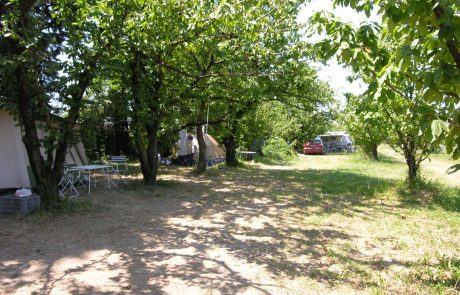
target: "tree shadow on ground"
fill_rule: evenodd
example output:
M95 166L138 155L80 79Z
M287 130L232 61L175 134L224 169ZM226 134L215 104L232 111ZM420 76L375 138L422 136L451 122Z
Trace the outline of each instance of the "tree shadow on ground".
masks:
M2 222L11 225L1 231L0 278L4 292L11 293L27 290L42 294L64 291L73 294L89 293L94 294L130 293L173 294L189 292L202 293L233 294L249 290L265 294L304 292L305 285L289 283L298 279L306 279L318 285L319 290L330 290L339 285L349 285L356 289L363 289L369 274L353 274L346 276L332 266L348 261L367 269L386 269L394 265L408 266L407 262L396 260L387 263L371 260L358 249L330 255L330 245L340 245L364 238L345 226L299 224L299 216L307 214L325 215L338 214L347 217L378 218L372 213L378 211L396 215L391 206L372 202L376 196L393 186L392 181L341 171L327 170L294 170L224 169L220 175L191 176L186 169L167 168L174 177L162 179L162 184L155 189L155 199L149 189L112 192L97 190L93 197L98 209L84 216L67 216L42 224L33 224L7 217ZM369 242L367 248L379 247Z

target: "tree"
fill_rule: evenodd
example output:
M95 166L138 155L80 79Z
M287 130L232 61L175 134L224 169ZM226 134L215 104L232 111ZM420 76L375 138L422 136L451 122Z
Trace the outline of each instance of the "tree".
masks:
M329 130L336 116L335 102L333 92L327 84L317 80L316 73L307 66L303 66L306 68L296 75L288 76L278 82L279 86L272 87L271 94L267 99L267 103L258 112L259 118L267 121L271 136L277 136L292 144L297 149L302 149L305 141L313 138Z
M441 104L426 98L431 86L425 83L419 83L426 72L432 70L429 64L420 63L419 55L405 45L406 39L393 35L389 28L383 28L375 24L367 24L356 29L351 26L331 17L317 14L314 18L320 31L325 31L329 37L319 43L319 52L323 58L336 54L339 61L350 66L369 86L364 99L364 105L369 107L369 112L374 112L372 107L377 105L377 111L381 117L385 118L384 123L394 136L394 141L389 142L393 148L404 155L408 169L408 180L411 185L417 181L420 163L428 157L433 148L437 146L444 135L447 127L439 128L435 119L442 114L447 114L451 102L446 100L446 104ZM395 52L400 52L403 57L398 64L394 64Z
M376 68L372 68L374 79L378 84L371 86L374 93L379 94L381 89L390 87L386 77L402 73L405 79L412 82L420 93L422 89L423 100L427 103L428 108L421 110L432 126L432 136L437 137L445 137L446 149L455 158L460 157L460 110L455 106L460 100L460 17L457 12L460 8L458 1L450 0L394 1L344 0L335 0L336 5L348 6L369 16L372 11L377 11L382 18L382 27L376 24L365 23L355 32L363 37L368 37L370 43L379 38L393 44L392 50L387 52L384 59L376 60L377 50L364 41L359 45L349 38L353 33L349 30L347 25L336 21L329 22L332 26L325 27L327 34L337 36L331 52L337 52L342 58L343 62L354 67L362 63L363 57L381 64ZM318 14L315 18L314 23L321 22L326 19ZM415 64L417 69L416 74L411 71Z
M155 185L156 181L158 165L158 141L160 132L164 127L165 122L171 122L170 118L177 117L176 123L181 124L180 108L181 94L192 79L189 75L182 75L182 71L172 71L174 63L180 63L184 61L183 47L189 42L193 43L207 28L208 22L200 23L197 18L203 13L201 5L205 5L198 1L192 1L185 3L170 2L162 5L158 5L151 1L130 2L125 25L121 34L122 37L117 40L108 62L107 69L118 73L110 79L115 79L125 93L125 103L120 103L118 112L123 113L130 120L129 127L140 164L145 185Z
M369 101L360 97L349 94L347 97L347 103L345 108L341 113L340 111L339 119L347 129L354 141L362 150L365 156L372 160L378 160L378 146L387 140L389 137L387 130L385 117L378 111L378 105L368 105Z
M208 26L212 29L201 32L193 41L181 45L181 57L167 65L168 69L189 78L191 83L186 84L189 88L181 93L182 101L186 99L195 103L185 102L190 107L193 118L188 119L195 121L198 129L197 133L200 146L200 155L197 168L201 172L206 170L204 141L201 137L201 123L205 121L206 107L211 104L227 114L226 119L222 120L222 114L211 114L211 118L218 115L228 129L224 137L224 142L227 147L227 164L236 166L236 153L235 135L238 129L238 123L248 109L257 105L263 98L260 92L260 85L262 80L272 79L282 75L285 70L284 66L293 55L293 48L299 44L298 26L295 19L296 12L302 1L292 1L288 3L281 1L249 1L229 5L225 3L218 3L201 8L208 15L214 16ZM246 9L249 4L258 9Z
M129 132L128 102L126 98L128 94L120 81L120 77L116 71L108 71L105 64L99 70L91 86L86 93L87 101L81 112L80 125L80 134L82 142L85 147L85 151L89 161L96 161L107 155L126 155L133 159L136 155L131 140Z
M9 110L20 122L24 132L23 140L37 185L36 189L41 196L45 207L50 207L58 201L58 182L63 169L66 152L75 135L75 126L80 115L80 111L84 103L84 95L92 80L99 62L114 37L113 34L121 24L123 15L114 11L113 3L101 1L81 1L73 3L65 1L56 1L52 3L30 0L5 1L0 4L1 31L0 36L0 100L0 106ZM39 138L37 131L39 120L45 128L47 134L44 139ZM45 156L40 152L41 148L45 148Z

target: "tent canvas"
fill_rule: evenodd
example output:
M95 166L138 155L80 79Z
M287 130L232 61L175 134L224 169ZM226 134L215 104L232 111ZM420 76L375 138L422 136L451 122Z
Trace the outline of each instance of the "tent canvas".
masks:
M210 160L223 159L225 158L225 152L224 148L220 145L218 143L211 135L204 133L203 135L206 145L206 160ZM197 161L198 159L198 153L197 151L194 155L194 160Z
M21 187L34 187L34 181L25 147L22 141L22 131L15 120L13 118L7 111L0 109L0 189L4 188ZM79 142L68 149L66 156L66 163L71 164L81 165L87 163L87 160L84 148L81 142ZM42 128L38 128L38 134L40 138L45 138L45 132ZM42 154L44 154L44 149L41 149Z
M179 134L180 138L178 144L179 148L178 153L179 158L190 156L192 156L195 163L198 159L198 155L199 147L198 142L196 136L186 132L186 130L181 130ZM207 149L206 150L206 160L209 162L214 162L225 159L225 150L210 134L205 133L203 134Z

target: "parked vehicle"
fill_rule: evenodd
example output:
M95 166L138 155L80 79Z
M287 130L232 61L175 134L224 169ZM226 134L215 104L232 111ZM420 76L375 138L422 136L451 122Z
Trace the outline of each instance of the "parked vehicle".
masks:
M352 140L350 135L344 132L329 132L319 136L324 146L325 152L329 153L332 152L354 152L355 148L353 145Z
M321 140L319 139L316 139L312 140L308 140L308 141L304 143L304 154L325 154L325 151L324 146Z

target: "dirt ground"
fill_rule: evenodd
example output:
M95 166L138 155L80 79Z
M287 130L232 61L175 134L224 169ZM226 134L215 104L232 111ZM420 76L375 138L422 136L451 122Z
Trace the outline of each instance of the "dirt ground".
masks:
M272 294L350 294L371 293L376 284L365 283L379 281L375 276L404 270L415 257L404 257L394 246L396 237L385 237L375 230L381 216L373 213L386 211L394 219L410 219L409 215L401 217L397 211L391 212L397 205L380 202L376 204L367 201L365 196L342 197L328 200L316 198L325 192L318 192L313 175L307 173L309 159L304 157L300 166L251 166L247 168L211 171L206 177L193 176L187 168L163 168L158 188L154 190L135 185L111 191L99 188L92 195L93 209L87 213L41 220L33 217L2 216L0 232L0 293L5 294ZM345 265L340 255L346 255L347 263L353 260L354 265ZM368 178L361 178L358 183L367 183ZM347 273L346 268L356 269ZM411 247L410 240L405 242Z

